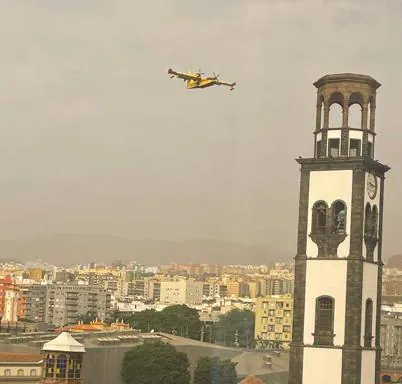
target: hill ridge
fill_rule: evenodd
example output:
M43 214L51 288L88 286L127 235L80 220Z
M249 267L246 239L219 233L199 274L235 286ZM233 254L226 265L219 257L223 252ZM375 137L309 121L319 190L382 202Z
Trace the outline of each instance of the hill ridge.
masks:
M150 266L168 264L172 262L183 263L228 264L267 264L277 261L290 261L293 255L288 252L265 245L257 244L244 244L230 241L211 238L197 238L181 241L150 239L131 239L121 236L110 234L69 234L43 235L28 239L10 240L0 240L0 259L12 259L25 262L39 259L49 263L64 266L74 264L85 264L89 262L102 262L109 263L115 260L127 261L131 260Z

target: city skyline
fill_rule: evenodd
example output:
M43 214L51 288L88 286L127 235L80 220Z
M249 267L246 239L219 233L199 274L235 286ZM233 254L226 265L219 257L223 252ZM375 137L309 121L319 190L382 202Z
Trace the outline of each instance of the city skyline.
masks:
M0 37L4 52L0 65L3 147L0 159L2 175L0 229L2 239L21 239L65 233L106 233L133 239L148 238L178 241L196 238L211 238L249 244L265 244L294 254L296 243L299 171L294 158L312 154L311 138L315 123L315 90L312 84L320 74L346 72L370 74L383 84L378 96L376 153L382 162L392 164L393 172L387 181L387 198L385 202L384 259L400 251L398 224L402 219L402 209L397 200L401 192L399 149L402 136L397 126L398 92L402 85L400 70L401 58L395 47L402 32L400 6L387 2L388 7L355 1L341 2L234 2L224 7L208 1L190 5L182 0L136 5L123 1L111 4L87 1L27 4L20 1L0 5ZM238 81L238 87L233 93L221 88L197 92L187 92L179 82L170 81L166 73L170 66L216 72Z

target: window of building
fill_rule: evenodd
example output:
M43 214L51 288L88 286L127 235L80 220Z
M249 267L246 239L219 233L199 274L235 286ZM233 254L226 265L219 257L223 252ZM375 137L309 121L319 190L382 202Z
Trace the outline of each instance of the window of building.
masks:
M314 204L313 209L312 231L312 233L325 233L326 231L327 225L327 221L328 209L326 203L322 201L319 201Z
M314 344L319 345L333 345L334 331L334 299L330 297L325 296L317 299L316 304L315 330L314 337Z
M11 376L11 370L9 369L5 369L4 372L4 376Z
M339 157L340 145L340 140L338 139L329 139L328 142L328 156L331 157Z
M22 369L18 369L17 374L17 376L24 376L24 370Z
M49 378L53 377L54 371L54 356L53 354L49 354L46 358L45 369L45 375L48 379Z
M57 358L56 374L56 378L66 378L67 360L67 356L65 355L59 355Z
M316 147L316 157L319 158L321 157L322 146L322 142L320 139L318 142L317 140Z
M352 157L356 157L360 156L361 146L361 140L357 139L350 139L349 156Z
M367 299L366 301L365 314L365 328L364 345L365 347L370 348L372 347L372 337L373 339L372 332L372 328L373 308L373 303L371 299Z
M37 374L37 373L36 369L31 369L30 372L30 376L36 376Z
M344 202L340 201L335 201L332 206L332 222L333 220L332 227L332 232L335 233L345 233L346 221L346 205Z

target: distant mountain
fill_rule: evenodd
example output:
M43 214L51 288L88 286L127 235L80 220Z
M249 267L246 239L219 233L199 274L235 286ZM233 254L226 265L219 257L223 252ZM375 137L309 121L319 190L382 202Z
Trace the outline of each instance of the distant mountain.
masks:
M234 264L267 264L273 261L289 261L294 255L267 246L257 245L247 245L231 242L207 239L197 239L181 242L145 239L139 240L132 240L111 235L90 235L84 234L74 235L60 235L40 237L26 240L0 241L0 258L15 259L21 261L33 261L39 259L53 264L64 265L93 262L104 262L109 263L115 260L133 260L150 266L168 264L172 262L185 263Z
M388 260L385 267L392 268L402 269L402 254L398 254L391 256Z

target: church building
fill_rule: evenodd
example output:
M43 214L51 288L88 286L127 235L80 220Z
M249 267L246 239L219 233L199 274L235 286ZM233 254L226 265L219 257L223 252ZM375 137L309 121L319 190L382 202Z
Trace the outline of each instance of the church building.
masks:
M314 133L314 150L311 157L296 159L301 168L297 253L295 257L295 274L293 336L290 355L289 384L380 384L380 319L382 267L382 236L385 174L390 168L376 160L375 153L376 140L375 119L377 90L381 85L370 76L345 73L324 76L314 83L317 89L316 126ZM331 124L331 116L336 106L341 109L339 123ZM357 123L351 123L349 111L357 107L360 117Z

